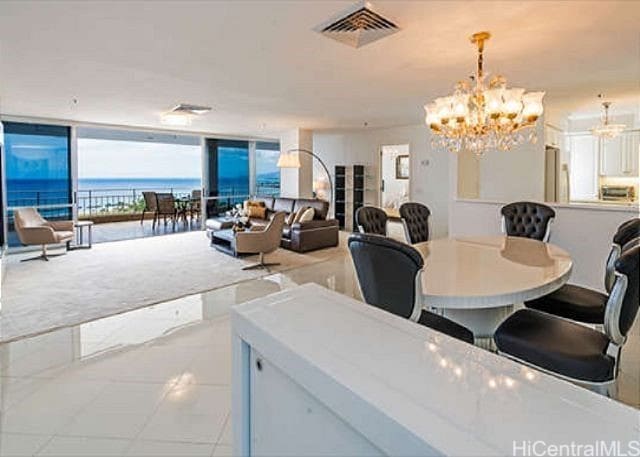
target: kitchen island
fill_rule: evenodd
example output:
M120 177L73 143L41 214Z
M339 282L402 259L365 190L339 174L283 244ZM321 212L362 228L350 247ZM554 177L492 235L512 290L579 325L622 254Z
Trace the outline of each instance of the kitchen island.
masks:
M232 410L234 455L288 455L292 456L345 455L453 455L457 456L524 455L523 447L536 441L554 444L620 442L624 449L640 437L640 413L634 409L471 345L462 342L313 284L308 284L235 307L232 312L233 348Z

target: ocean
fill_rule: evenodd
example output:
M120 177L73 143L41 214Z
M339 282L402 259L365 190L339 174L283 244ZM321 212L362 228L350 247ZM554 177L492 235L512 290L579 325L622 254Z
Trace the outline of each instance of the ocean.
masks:
M126 200L141 198L141 191L169 192L179 196L189 195L191 191L202 188L202 182L200 178L79 178L78 183L78 200L87 200L91 191L91 201L96 198L109 197L115 198L121 196ZM16 206L65 204L70 201L69 184L67 180L52 179L7 179L7 198L9 207ZM244 196L249 195L249 181L247 176L219 177L217 194L221 196L233 195ZM261 195L266 194L272 195L279 193L279 173L272 172L257 175L257 193Z

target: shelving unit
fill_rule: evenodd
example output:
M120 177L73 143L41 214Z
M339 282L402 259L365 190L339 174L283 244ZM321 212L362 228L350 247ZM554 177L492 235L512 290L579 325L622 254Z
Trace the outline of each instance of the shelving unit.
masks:
M338 165L335 168L335 179L334 202L334 208L335 218L338 220L340 229L345 229L347 201L346 200L347 193L346 184L346 167Z
M357 224L355 218L356 211L361 207L364 206L365 201L364 197L365 191L365 167L362 165L353 165L353 199L352 230L357 232Z
M339 226L341 230L353 231L357 230L357 225L355 221L355 213L359 207L369 204L376 204L371 198L367 199L367 193L376 192L368 182L374 178L371 171L364 165L359 164L350 166L340 165L335 165L335 184L334 199L335 217L339 222Z

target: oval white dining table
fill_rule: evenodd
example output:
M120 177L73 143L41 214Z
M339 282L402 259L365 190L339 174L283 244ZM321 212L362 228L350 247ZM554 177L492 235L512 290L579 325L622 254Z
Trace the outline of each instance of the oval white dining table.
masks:
M502 236L487 237L460 237L434 240L414 245L424 258L425 266L421 281L424 307L441 310L443 315L469 328L476 337L490 337L502 320L512 313L515 304L534 299L554 291L567 282L572 270L572 261L568 253L555 245L525 238Z

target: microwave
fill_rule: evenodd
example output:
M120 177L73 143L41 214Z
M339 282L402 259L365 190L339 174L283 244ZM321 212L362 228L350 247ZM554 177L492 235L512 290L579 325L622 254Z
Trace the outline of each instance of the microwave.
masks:
M635 190L634 186L625 186L603 185L600 189L600 194L601 200L608 201L620 201L631 202L635 200Z

